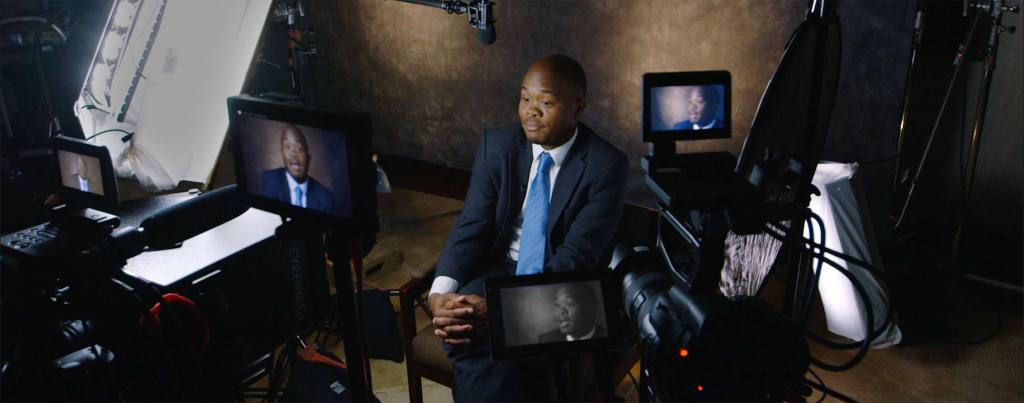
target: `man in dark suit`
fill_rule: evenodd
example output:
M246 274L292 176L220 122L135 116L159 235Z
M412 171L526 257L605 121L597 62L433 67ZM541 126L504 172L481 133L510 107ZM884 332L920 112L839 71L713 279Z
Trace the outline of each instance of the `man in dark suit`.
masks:
M691 90L688 100L688 119L674 125L673 130L703 130L723 127L722 121L715 116L722 102L718 90L710 86L699 86Z
M328 189L308 175L311 157L308 151L308 144L304 136L296 126L289 124L283 128L281 138L281 151L284 167L264 171L262 175L262 185L261 194L266 197L286 202L296 206L303 207L331 214L338 214L338 202L336 196Z
M540 335L538 343L547 343L585 340L607 336L607 329L596 323L600 312L601 303L593 289L587 283L571 283L560 286L556 294L555 301L555 318L558 326L551 331Z
M552 372L547 360L491 360L484 326L487 315L483 284L488 277L537 274L542 272L598 269L606 263L610 253L610 242L622 213L629 165L626 156L579 121L586 105L586 79L582 67L570 57L557 55L547 57L533 64L521 83L518 124L487 132L483 136L473 166L470 185L462 212L439 261L429 299L434 315L435 334L443 339L456 373L453 393L456 400L548 400Z
M76 155L72 169L72 175L73 187L75 187L82 191L97 193L103 190L97 187L89 177L88 165L86 163L84 159L81 155Z

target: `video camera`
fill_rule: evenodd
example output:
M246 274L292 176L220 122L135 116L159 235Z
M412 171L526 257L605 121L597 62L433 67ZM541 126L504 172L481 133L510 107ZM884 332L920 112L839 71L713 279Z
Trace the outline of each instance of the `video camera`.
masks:
M809 393L814 384L803 378L811 363L835 370L810 356L803 329L812 289L805 290L806 303L783 315L755 296L764 279L747 279L754 291L724 296L719 284L734 273L725 273L722 268L749 263L731 261L738 253L729 249L746 236L742 242L757 243L761 267L745 273L767 274L780 255L792 290L816 285L814 274L802 278L803 268L796 256L806 252L824 260L824 248L803 240L802 224L812 216L807 207L814 189L811 182L823 148L838 75L838 21L835 9L810 12L791 38L777 71L765 91L739 158L726 153L677 154L675 141L730 137L731 80L728 71L655 73L644 75L644 141L652 144L651 153L642 159L648 186L658 198L657 238L652 246L617 245L611 267L623 277L623 306L642 350L641 394L657 401L727 400L778 401ZM786 301L796 299L794 294L787 293ZM857 346L868 346L868 338Z

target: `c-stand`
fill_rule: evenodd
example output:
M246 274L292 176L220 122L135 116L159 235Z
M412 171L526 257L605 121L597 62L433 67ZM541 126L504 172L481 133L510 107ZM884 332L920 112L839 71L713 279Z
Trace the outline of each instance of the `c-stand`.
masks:
M979 21L986 17L992 22L985 50L983 74L978 94L971 134L971 139L963 184L962 200L956 227L952 241L952 251L951 260L955 260L959 257L961 236L966 222L970 197L973 188L975 172L984 122L998 53L999 37L1003 32L1015 33L1016 27L1002 26L1002 18L1005 13L1019 13L1019 7L1015 5L1007 5L1005 0L983 0L973 3L965 1L964 12L965 17L969 7L974 7L976 11L964 40L960 45L954 60L954 69L924 149L921 159L918 163L893 231L903 227L916 188L953 90L957 83L963 62L973 38L979 29ZM1010 284L966 273L966 278L1016 292L1024 291L1020 286Z
M992 74L995 69L999 38L1000 34L1007 31L1014 32L1016 28L1002 25L1001 18L1005 12L1018 13L1020 7L1007 5L1004 0L983 0L969 5L977 10L971 21L970 26L953 60L954 68L922 155L910 182L908 192L893 229L897 230L903 227L915 191L951 96L959 78L962 66L973 39L979 28L979 21L987 15L991 20L991 29L985 52L985 68L978 98L968 160L968 169L964 186L963 204L953 242L954 258L958 253L960 234L966 217L967 203L971 191L982 127L992 80ZM965 17L969 3L965 2Z
M1019 13L1019 6L1006 6L1004 0L992 0L992 2L974 5L979 9L978 13L988 12L992 21L988 42L985 51L984 71L981 86L978 94L974 125L973 126L967 164L967 168L964 185L963 204L958 225L953 240L954 255L958 252L961 233L965 223L968 203L972 189L981 135L991 86L996 63L999 39L1000 34L1007 31L1014 33L1017 27L1009 27L1002 25L1001 20L1004 12Z
M350 375L350 387L354 401L373 401L372 380L368 356L366 352L365 329L365 321L362 315L362 245L359 239L353 239L342 233L336 231L327 237L327 251L333 262L333 272L337 289L336 294L340 310L339 314L344 318L351 318L355 321L341 328ZM341 263L351 261L351 268L355 273L355 285L348 269Z

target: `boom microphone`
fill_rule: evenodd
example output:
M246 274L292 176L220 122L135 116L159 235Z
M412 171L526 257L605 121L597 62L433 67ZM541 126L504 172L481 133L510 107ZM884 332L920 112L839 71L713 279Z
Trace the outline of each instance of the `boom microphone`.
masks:
M483 43L487 45L493 44L496 40L496 32L493 25L489 24L487 29L478 32L478 39Z
M148 240L147 244L151 247L159 248L170 247L211 229L239 216L247 210L249 206L242 200L236 185L229 185L203 194L194 198L162 210L145 219L140 226L144 231Z
M474 5L478 11L478 21L477 28L479 29L478 36L479 41L484 44L489 45L493 44L496 39L496 31L494 25L492 3L488 0L482 0Z
M399 0L399 1L442 9L450 14L463 14L468 13L470 18L469 22L471 26L478 30L478 39L483 43L489 45L494 43L496 39L496 32L494 27L493 10L493 3L489 0L470 0L467 2L460 0Z

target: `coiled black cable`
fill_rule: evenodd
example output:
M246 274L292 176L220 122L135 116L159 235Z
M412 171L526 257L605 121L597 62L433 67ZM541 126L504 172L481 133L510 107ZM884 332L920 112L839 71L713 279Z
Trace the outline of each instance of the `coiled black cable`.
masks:
M840 265L820 252L807 248L807 252L816 257L822 262L831 266L846 277L854 287L857 293L865 303L867 309L865 309L866 323L874 324L874 314L867 294L861 282L844 268ZM863 360L871 346L872 337L866 337L858 343L860 347L855 355L849 360L841 364L833 364L822 361L813 356L809 356L812 363L820 368L833 372L839 372L851 369L857 365ZM782 229L780 234L776 232L776 228L766 224L766 233L782 241L786 240L786 230Z

